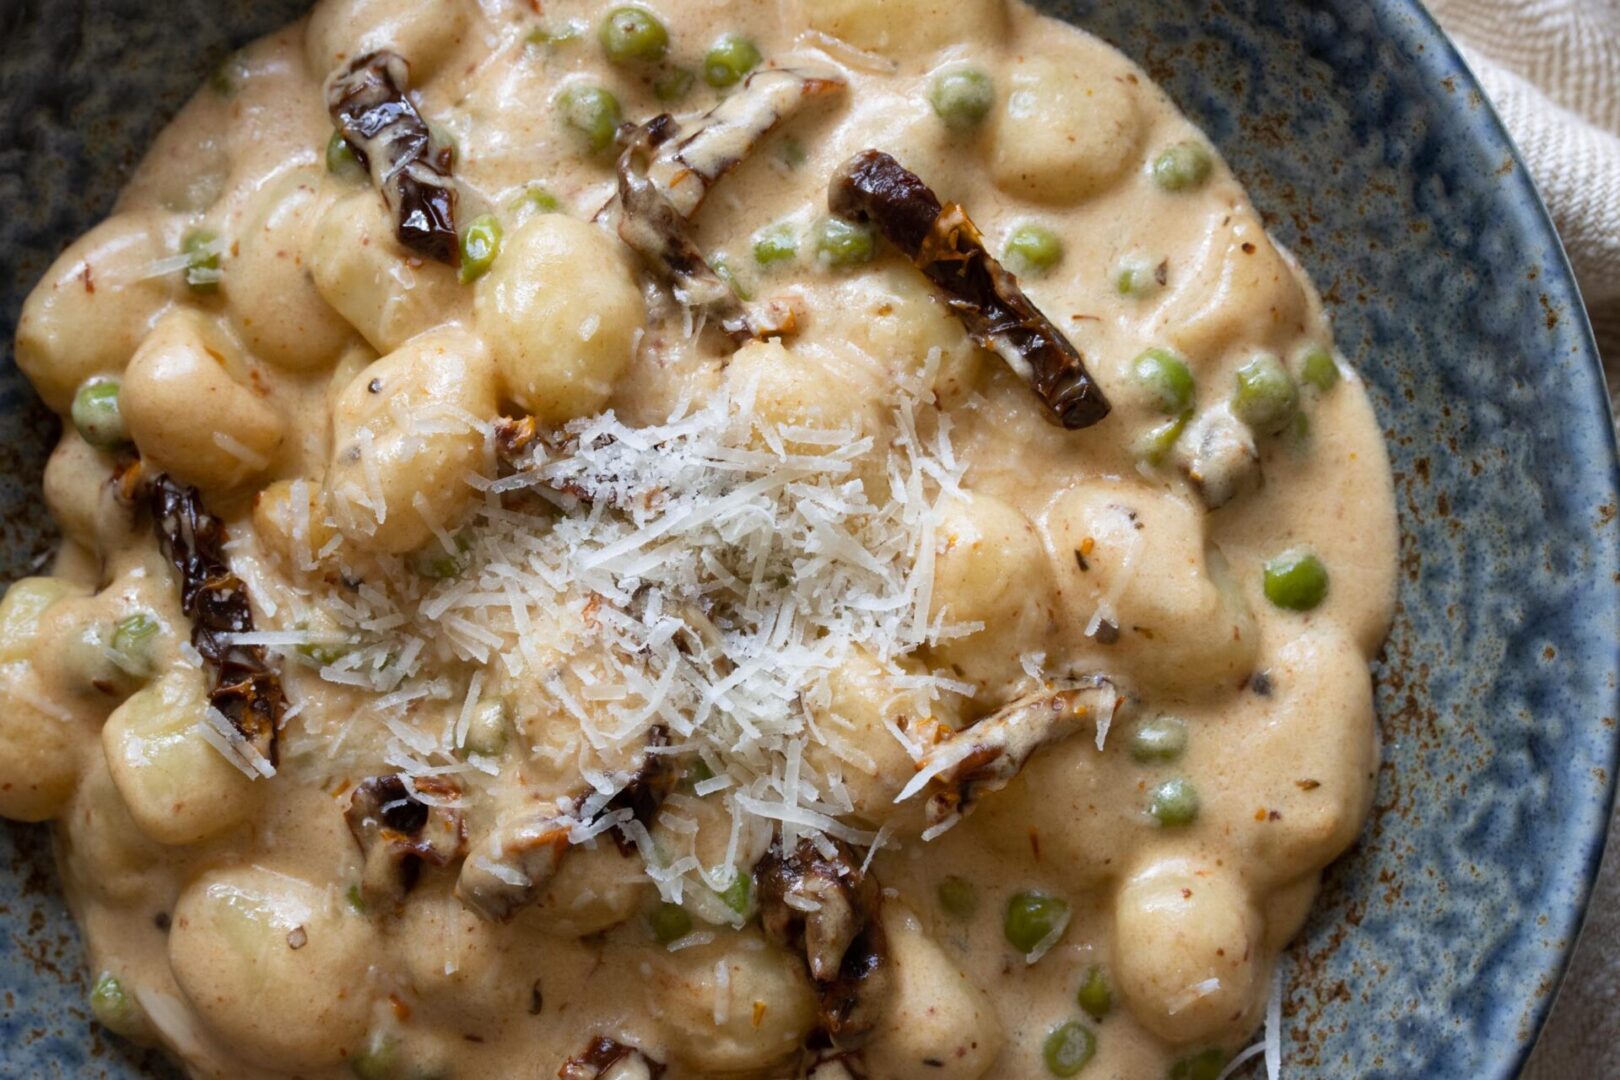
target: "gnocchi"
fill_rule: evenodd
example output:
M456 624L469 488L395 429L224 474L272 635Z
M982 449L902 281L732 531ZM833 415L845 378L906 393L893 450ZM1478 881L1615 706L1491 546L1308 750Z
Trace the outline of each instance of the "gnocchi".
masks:
M18 581L0 602L0 816L55 823L63 883L96 966L89 1011L110 1034L157 1044L194 1074L421 1080L450 1075L779 1080L1181 1075L1252 1039L1275 958L1305 921L1323 867L1351 844L1367 813L1379 755L1368 666L1390 621L1398 550L1388 466L1365 388L1337 352L1320 299L1209 143L1123 55L1015 0L818 0L801 4L319 0L306 20L233 53L135 171L112 217L67 249L26 302L17 360L63 425L43 489L66 540L46 576Z
M1146 129L1134 75L1109 65L1075 66L1036 57L1014 68L1004 103L994 115L990 169L997 185L1008 193L1043 203L1070 204L1098 196L1118 182L1140 159Z
M53 410L65 412L79 386L92 376L121 374L150 329L175 300L179 273L162 274L161 265L178 250L178 230L167 216L155 211L112 216L69 248L47 272L43 283L31 293L18 320L15 361Z
M333 362L352 334L350 326L320 294L302 254L312 239L319 209L319 179L309 170L300 170L283 177L261 194L261 200L246 222L232 252L224 259L223 290L226 306L238 335L250 352L272 364L295 371L317 370Z
M333 1067L359 1050L369 1028L373 994L368 984L368 952L375 939L372 927L328 891L306 880L261 866L209 872L190 884L175 905L168 960L180 987L209 1030L257 1067L291 1073Z
M238 826L249 816L262 793L253 780L221 754L203 734L206 707L201 673L195 669L178 669L130 697L111 714L102 730L102 744L112 778L131 818L145 835L162 844L187 845L215 837Z
M606 403L631 358L646 309L625 257L601 231L563 215L547 214L530 218L505 238L500 257L479 284L476 305L478 324L495 358L502 394L546 425L556 425L597 411Z
M180 308L164 318L143 342L128 365L120 395L121 408L133 442L147 460L181 480L209 490L231 489L245 483L272 468L285 437L286 425L281 415L254 390L253 374L233 341L211 320L194 311Z
M454 528L475 495L466 478L481 471L486 446L479 425L496 414L495 370L483 341L462 329L453 328L427 333L362 370L340 395L334 408L332 454L326 483L338 529L362 549L393 553L412 551L434 539L436 530Z

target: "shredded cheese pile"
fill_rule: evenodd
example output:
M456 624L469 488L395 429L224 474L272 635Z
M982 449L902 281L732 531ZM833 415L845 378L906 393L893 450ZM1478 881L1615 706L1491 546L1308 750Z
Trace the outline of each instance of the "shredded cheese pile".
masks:
M523 686L584 736L574 751L581 796L565 807L578 843L619 825L637 842L650 876L672 901L695 879L717 892L730 884L748 819L777 826L790 846L802 836L872 846L880 837L843 820L853 807L839 768L815 769L805 752L820 743L851 768L871 767L871 757L840 735L849 723L830 710L829 678L853 659L869 656L895 690L925 703L971 688L904 659L925 645L979 628L930 617L938 501L961 490L947 422L922 401L924 381L896 388L882 440L852 430L782 427L756 419L752 387L677 411L665 424L633 429L610 413L570 424L555 444L538 444L508 471L468 477L484 494L473 519L455 537L440 529L440 554L464 569L439 582L412 571L408 560L381 559L361 573L335 545L311 554L306 588L268 600L295 629L243 636L296 662L318 662L325 682L354 688L362 705L352 716L289 734L290 754L312 741L333 756L352 743L356 724L387 732L384 760L408 780L451 773L476 786L499 774L495 761L458 754L481 696L501 686ZM653 727L664 728L669 742L651 751L700 758L710 775L695 786L698 796L718 794L733 818L726 862L703 867L693 855L669 863L628 810L603 811L633 775L611 765L645 749ZM257 603L266 576L248 572ZM322 579L349 582L349 588L318 588ZM522 749L541 758L558 751L540 746ZM889 729L916 756L904 731Z

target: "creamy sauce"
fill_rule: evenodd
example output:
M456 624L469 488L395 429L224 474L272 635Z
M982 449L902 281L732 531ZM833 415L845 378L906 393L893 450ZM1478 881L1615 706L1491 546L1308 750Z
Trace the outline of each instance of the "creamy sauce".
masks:
M600 1034L637 1048L672 1077L806 1075L818 1001L803 951L768 939L751 900L729 907L713 890L764 855L776 826L737 799L793 804L790 776L808 779L863 859L872 836L890 981L845 1076L1044 1077L1053 1030L1079 1023L1096 1042L1081 1076L1145 1078L1238 1052L1262 1025L1275 957L1303 923L1323 868L1353 841L1367 813L1378 756L1368 665L1392 617L1396 534L1388 463L1365 391L1342 361L1280 434L1260 433L1227 502L1188 482L1188 442L1234 393L1239 369L1264 352L1291 369L1333 343L1320 300L1221 162L1175 191L1154 177L1165 148L1205 142L1143 73L1100 41L1003 0L652 3L671 39L661 63L610 64L596 35L608 4L323 0L311 18L244 49L163 133L109 219L65 252L26 305L17 357L50 406L66 415L87 381L120 376L119 420L148 469L196 486L231 533L228 553L292 703L270 779L202 736L206 690L172 568L111 479L129 448L96 449L69 423L46 475L46 497L67 538L51 577L14 585L0 611L0 814L55 822L66 889L102 984L96 1015L118 1032L166 1047L196 1076L549 1076ZM685 775L639 852L621 856L607 833L575 848L509 923L485 917L454 890L496 829L536 806L624 783L646 741L658 656L614 660L599 650L602 616L575 584L502 579L495 547L614 517L536 482L489 483L544 463L499 459L492 421L530 414L544 435L606 410L634 429L715 403L734 458L764 476L800 462L804 498L916 507L907 519L835 522L857 546L923 539L932 582L894 595L923 609L884 640L841 641L833 671L758 672L792 691L766 718L785 732L748 747L725 715L690 735ZM696 317L611 233L614 163L565 122L570 87L611 87L626 118L699 117L724 95L698 78L671 103L672 72L701 73L705 49L724 32L751 39L768 66L816 65L847 85L801 108L718 183L691 222L699 249L751 299L795 312L781 343L737 345ZM833 170L867 147L888 152L969 213L997 255L1017 227L1034 222L1062 242L1060 261L1019 275L1029 297L1080 349L1115 411L1083 432L1054 426L1022 376L971 342L914 266L879 240L871 260L845 268L815 254ZM454 148L462 227L487 211L502 224L501 253L476 283L399 247L382 197L364 174L328 156L327 75L356 56L385 46L407 59L418 110ZM1112 721L1040 748L1012 782L924 841L923 794L895 804L928 744L1083 674L1106 676L1125 699ZM448 779L472 850L380 894L344 815L359 782L399 771ZM1158 465L1143 460L1142 436L1168 418L1134 371L1153 346L1179 353L1196 383L1195 416ZM1288 611L1266 596L1267 563L1294 550L1315 553L1331 582L1318 606ZM942 71L984 73L994 98L982 120L947 124L929 101ZM1010 943L1005 912L1036 892L1067 911L1028 955ZM441 600L472 580L511 601L497 617ZM916 552L894 548L863 572L909 574ZM755 583L775 603L823 572L804 564L804 580ZM759 237L790 236L795 255L756 260ZM644 660L654 675L626 691L607 676ZM745 669L761 648L726 639L724 663ZM819 642L849 612L821 596ZM1076 1004L1094 969L1111 1007ZM816 460L842 455L843 480L813 479ZM596 723L640 712L640 726L601 737ZM732 633L685 611L682 634Z

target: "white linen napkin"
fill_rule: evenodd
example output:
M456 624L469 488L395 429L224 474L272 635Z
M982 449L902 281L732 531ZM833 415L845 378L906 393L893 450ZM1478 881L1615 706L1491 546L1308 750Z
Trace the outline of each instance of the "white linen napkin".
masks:
M1458 44L1519 147L1561 233L1597 331L1612 400L1620 400L1620 0L1427 0L1429 7ZM1521 1080L1567 1080L1571 1077L1620 1077L1620 849L1612 842L1578 950L1552 1016Z
M1620 0L1428 0L1429 7L1456 41L1521 150L1559 228L1597 330L1613 397L1620 388Z

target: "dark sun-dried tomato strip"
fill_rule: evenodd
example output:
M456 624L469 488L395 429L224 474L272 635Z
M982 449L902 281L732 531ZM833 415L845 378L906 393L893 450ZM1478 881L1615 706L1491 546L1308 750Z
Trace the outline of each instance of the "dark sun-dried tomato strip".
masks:
M681 777L675 758L668 754L654 753L653 749L669 745L668 729L661 725L656 725L648 731L647 748L641 766L630 781L603 808L603 815L622 809L629 809L634 820L650 829L662 805ZM634 843L627 831L621 827L614 830L615 841L622 854L629 855L634 849Z
M635 1067L634 1072L651 1080L657 1080L665 1073L665 1066L649 1058L640 1051L606 1036L596 1036L581 1054L571 1058L561 1066L557 1074L560 1080L596 1080L616 1066L629 1064Z
M369 905L385 908L401 903L415 885L422 865L445 867L463 854L466 838L462 811L446 803L459 797L462 790L451 778L424 776L412 781L417 791L438 797L443 803L429 804L416 797L400 775L392 774L365 779L351 791L344 818L363 856L362 895Z
M705 259L693 239L690 222L675 208L668 194L650 179L647 170L655 152L676 134L677 126L672 117L665 113L634 130L628 138L618 164L618 197L622 210L616 226L621 239L657 273L668 280L678 302L714 317L725 333L740 345L753 336L746 309L731 287Z
M453 155L449 147L435 147L428 125L408 96L409 62L386 49L359 57L334 75L327 89L328 108L335 127L363 166L367 167L396 221L396 235L402 246L450 266L460 265L460 249L456 223L457 192L451 177Z
M263 647L233 643L231 635L252 632L254 623L246 586L227 564L223 549L228 536L221 520L204 511L199 491L160 474L147 483L148 503L159 545L180 576L182 609L193 621L192 642L215 680L209 699L253 749L273 766L277 761L277 734L286 703L278 672L270 665Z
M809 839L800 840L791 852L784 850L780 838L755 867L754 878L763 932L777 944L801 950L818 995L821 1027L846 1048L871 1031L886 1009L893 986L893 970L879 917L881 890L875 878L860 868L860 862L846 844L832 840L833 855L824 855Z
M841 217L872 223L926 275L943 294L946 303L978 344L998 354L1030 383L1058 422L1070 430L1092 426L1106 417L1111 409L1101 389L1092 379L1078 350L1025 296L1014 277L985 248L982 237L961 205L944 205L921 179L880 150L866 150L852 157L836 171L829 189L829 208Z

